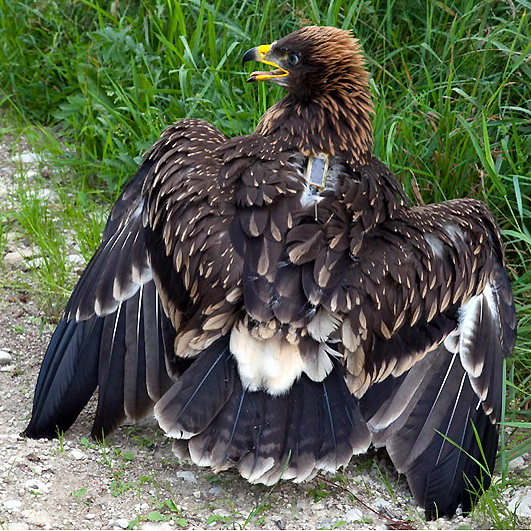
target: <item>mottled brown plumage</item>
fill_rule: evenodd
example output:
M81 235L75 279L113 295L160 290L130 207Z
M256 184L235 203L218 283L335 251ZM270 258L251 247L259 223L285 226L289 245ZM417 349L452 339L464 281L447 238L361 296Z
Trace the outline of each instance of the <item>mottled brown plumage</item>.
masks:
M406 474L416 500L430 517L453 514L459 504L468 511L477 496L467 491L489 485L477 461L493 469L501 404L502 359L513 349L516 327L514 306L497 225L484 204L470 198L411 208L394 174L372 155L371 102L367 73L358 44L347 31L309 26L268 45L250 49L243 59L261 61L275 69L250 74L250 81L270 80L286 88L286 96L266 112L253 134L229 139L204 120L182 119L165 130L112 210L101 245L75 289L47 351L35 393L33 416L25 434L34 437L55 435L56 429L68 429L98 385L100 401L92 434L111 433L126 417L137 419L153 411L165 433L176 439L175 451L217 471L235 466L248 481L272 484L280 478L304 481L320 470L335 470L372 444L386 447L398 470Z

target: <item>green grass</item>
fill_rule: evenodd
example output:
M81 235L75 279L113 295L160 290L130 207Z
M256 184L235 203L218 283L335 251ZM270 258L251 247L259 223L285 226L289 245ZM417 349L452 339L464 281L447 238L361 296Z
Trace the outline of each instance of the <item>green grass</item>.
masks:
M38 267L30 266L31 280L3 276L0 285L39 284L44 306L57 315L77 277L63 260L68 239L74 240L86 260L98 244L105 212L161 130L174 120L189 115L208 119L229 136L249 133L267 107L279 98L280 90L264 84L248 86L240 61L243 50L261 43L267 43L305 24L327 24L353 29L366 53L376 104L374 127L376 154L398 174L413 202L424 203L458 197L477 197L488 203L502 230L519 315L519 341L507 367L507 393L500 465L503 482L510 481L508 461L531 450L529 432L531 424L531 163L531 37L528 1L468 0L451 1L393 0L263 2L216 0L118 2L98 1L0 0L0 100L3 122L0 134L25 135L33 148L44 151L48 166L55 168L50 178L30 182L21 174L13 202L0 211L0 249L7 246L7 233L15 229L43 260ZM53 202L42 200L37 189L53 187Z

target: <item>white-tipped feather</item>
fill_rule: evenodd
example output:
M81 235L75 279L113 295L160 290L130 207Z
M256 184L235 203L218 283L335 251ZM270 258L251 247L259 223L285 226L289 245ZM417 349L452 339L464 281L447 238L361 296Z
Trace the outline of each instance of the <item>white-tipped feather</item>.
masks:
M487 309L485 304L483 294L472 297L465 305L460 308L459 321L460 336L459 343L459 350L462 364L467 373L476 378L480 376L484 365L484 359L481 357L474 357L474 351L476 344L476 338L484 309Z
M496 302L495 296L494 294L496 290L496 286L492 286L489 282L487 282L483 291L482 294L485 300L492 315L496 317L495 322L498 323L500 318L499 317L499 308Z
M113 285L113 298L117 301L123 302L131 298L135 295L139 288L139 284L133 283L133 282L126 284L121 284L118 278L115 278Z
M323 381L333 368L333 363L330 356L336 356L339 354L325 344L321 344L316 355L316 359L314 360L309 359L304 365L304 369L303 370L311 380L318 382Z
M141 285L145 284L152 280L153 276L152 271L150 267L146 265L146 266L140 269L136 266L132 265L132 279L134 283Z
M340 320L333 314L322 308L321 308L307 326L308 333L317 341L324 342L328 340L331 333L335 331L340 324Z
M166 431L165 432L166 436L171 437L177 439L183 439L187 440L192 438L193 437L198 434L178 429L170 429Z
M243 458L238 467L241 475L251 483L258 483L261 477L269 471L275 465L275 461L272 457L264 458L256 458L253 454L249 454Z
M450 333L444 340L444 345L447 350L453 354L458 353L459 347L459 340L460 338L459 333L459 329L457 328Z
M95 314L99 317L105 316L115 312L121 303L115 300L112 300L112 303L104 306L102 302L99 298L96 298L94 304ZM80 318L80 312L79 309L76 315L78 321Z

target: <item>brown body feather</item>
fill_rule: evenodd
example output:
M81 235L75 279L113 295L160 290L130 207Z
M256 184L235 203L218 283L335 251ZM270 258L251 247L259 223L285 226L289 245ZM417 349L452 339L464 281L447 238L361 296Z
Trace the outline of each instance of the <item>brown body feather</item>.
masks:
M145 163L113 209L99 249L73 293L63 319L50 344L37 385L32 421L25 432L30 436L53 436L56 428L67 430L98 384L101 398L93 433L110 432L127 416L137 419L153 409L163 430L178 440L176 451L218 471L235 465L249 481L271 483L282 477L303 481L320 469L335 470L372 443L386 446L398 469L406 474L415 497L431 517L441 514L452 515L460 503L468 511L475 498L466 488L489 485L476 462L482 455L474 432L478 433L490 471L493 467L501 402L502 359L513 349L516 327L513 298L504 265L499 231L484 204L467 198L423 207L410 207L395 176L372 155L371 103L366 72L357 42L346 32L332 28L304 28L269 46L252 50L245 56L279 66L277 72L252 74L251 79L270 79L287 87L289 93L266 113L252 135L229 139L202 120L183 119L167 129L146 156ZM439 433L463 446L462 452ZM310 173L322 186L307 182ZM82 383L79 366L89 375Z

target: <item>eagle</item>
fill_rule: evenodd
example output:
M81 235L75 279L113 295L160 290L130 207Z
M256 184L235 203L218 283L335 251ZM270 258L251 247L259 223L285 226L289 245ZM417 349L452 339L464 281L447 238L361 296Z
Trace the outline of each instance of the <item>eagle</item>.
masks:
M458 506L468 512L491 480L497 449L502 399L503 361L514 348L517 322L499 229L483 201L459 199L423 206L411 206L396 176L373 155L372 104L368 73L358 40L346 29L310 26L246 52L242 60L264 63L268 70L251 72L248 82L268 81L285 88L285 96L267 110L251 135L228 138L205 120L186 118L166 128L112 208L99 247L75 287L46 352L35 389L32 416L24 435L34 438L51 438L69 429L97 389L99 399L91 435L101 437L110 434L126 419L138 420L153 413L178 456L219 472L233 467L250 482L271 485L283 478L303 483L320 471L335 471L372 446L385 447L396 469L405 475L415 500L430 519L454 515Z

